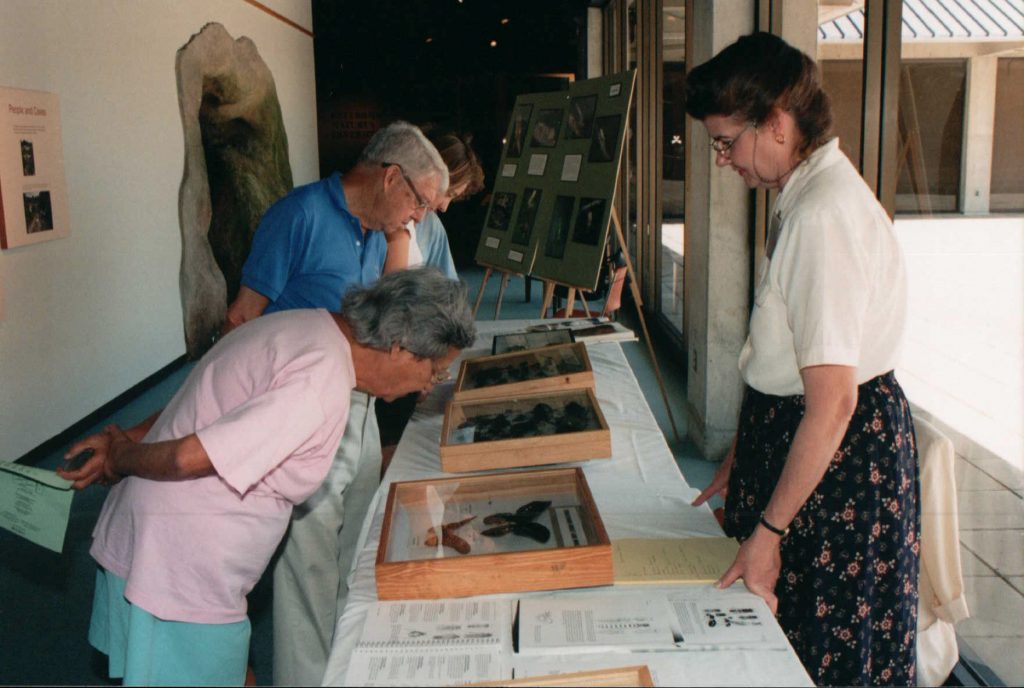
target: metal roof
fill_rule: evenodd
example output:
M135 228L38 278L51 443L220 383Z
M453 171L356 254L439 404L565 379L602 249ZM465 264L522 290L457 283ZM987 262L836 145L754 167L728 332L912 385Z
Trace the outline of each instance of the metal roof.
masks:
M976 41L1017 39L1024 38L1024 0L904 0L902 16L902 37L904 41L938 41L961 40ZM832 20L821 23L818 28L819 42L860 42L864 39L865 18L864 9L860 8Z

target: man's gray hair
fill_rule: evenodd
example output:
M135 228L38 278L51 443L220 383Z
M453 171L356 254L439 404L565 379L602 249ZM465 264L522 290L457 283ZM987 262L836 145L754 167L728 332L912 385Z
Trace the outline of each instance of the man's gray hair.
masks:
M378 130L372 137L360 155L359 162L398 164L412 180L435 174L439 177L439 193L447 191L449 183L448 169L436 148L426 137L419 128L405 121L396 121Z
M472 312L466 297L467 289L461 282L449 279L434 267L420 267L392 273L384 276L371 286L354 288L345 295L342 304L342 315L351 327L355 340L360 344L377 350L389 350L395 344L422 358L439 359L447 355L449 347L464 349L472 345L476 335Z

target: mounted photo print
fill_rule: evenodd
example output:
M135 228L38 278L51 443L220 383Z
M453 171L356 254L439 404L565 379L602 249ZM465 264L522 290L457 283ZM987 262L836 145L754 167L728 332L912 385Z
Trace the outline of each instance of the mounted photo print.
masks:
M502 231L506 231L510 223L513 208L515 204L516 194L504 192L494 194L494 195L486 226L491 229Z
M618 159L618 149L617 145L621 119L620 114L596 118L595 125L588 160L592 162L609 162Z
M597 94L588 96L576 97L571 100L568 112L566 138L571 139L586 139L591 137L597 103Z
M564 257L566 242L569 235L569 230L576 198L569 196L558 196L555 201L547 236L544 254L551 258L560 259Z
M530 245L530 238L540 205L541 197L541 190L536 188L528 188L524 190L523 200L520 206L511 240L513 244L524 246Z
M606 199L581 198L580 205L573 234L573 242L595 246L604 239L606 225L604 221Z
M554 147L557 143L563 115L562 109L541 109L538 114L533 126L531 141L531 146L549 148Z
M526 140L526 135L533 106L528 104L524 104L515 108L512 116L506 148L506 158L518 158L522 153Z

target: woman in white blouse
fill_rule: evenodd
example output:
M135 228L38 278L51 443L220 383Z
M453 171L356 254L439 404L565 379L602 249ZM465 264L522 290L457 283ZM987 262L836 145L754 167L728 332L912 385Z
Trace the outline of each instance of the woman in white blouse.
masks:
M811 677L819 684L913 684L918 572L918 472L913 425L906 399L893 373L901 349L906 311L906 271L890 219L829 132L833 116L814 61L774 35L758 33L743 37L687 76L687 113L705 123L718 166L731 166L751 188L778 189L747 337L739 362L746 388L736 440L711 484L694 502L699 505L716 493L726 497L725 532L743 541L737 559L717 584L723 588L742 577L747 587L769 602Z

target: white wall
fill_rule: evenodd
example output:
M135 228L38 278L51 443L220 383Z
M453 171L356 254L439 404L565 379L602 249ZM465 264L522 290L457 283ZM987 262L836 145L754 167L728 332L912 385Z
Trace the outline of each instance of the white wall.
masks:
M184 151L174 69L176 51L208 22L220 22L234 38L251 37L274 76L289 142L290 161L296 185L314 180L318 173L313 38L243 0L0 0L0 86L53 92L59 94L71 230L71 237L0 252L0 297L5 301L0 326L0 460L13 460L63 430L185 353L178 283L180 245L176 198L183 170ZM265 6L312 31L310 0L264 0Z

